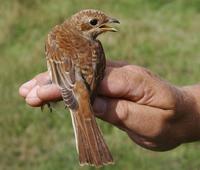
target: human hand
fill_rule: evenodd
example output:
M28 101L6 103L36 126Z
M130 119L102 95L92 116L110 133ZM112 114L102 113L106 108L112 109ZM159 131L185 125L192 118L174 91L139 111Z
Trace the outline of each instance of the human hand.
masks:
M191 141L196 138L196 133L192 133L194 128L196 127L194 120L197 115L197 111L193 107L194 102L192 96L188 93L186 89L176 87L171 85L150 72L150 71L144 68L132 65L127 65L123 63L109 62L107 66L105 76L100 85L97 97L94 104L94 109L96 116L118 127L126 132L132 140L143 147L153 150L163 151L171 149L185 142ZM29 82L21 86L19 90L20 95L24 97L27 103L32 106L39 106L50 101L59 100L61 99L61 94L59 90L55 85L49 84L49 77L47 73L43 73L38 75Z

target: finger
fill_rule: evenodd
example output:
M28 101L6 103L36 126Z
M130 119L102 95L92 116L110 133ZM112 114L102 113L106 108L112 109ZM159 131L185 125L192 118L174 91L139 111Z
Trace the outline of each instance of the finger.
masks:
M140 105L136 104L132 102L121 100L117 100L105 98L97 98L95 101L94 105L94 109L97 117L101 118L101 119L110 123L116 126L127 133L132 140L139 145L145 148L154 150L157 146L155 142L153 142L156 137L163 133L163 119L161 115L164 115L163 110L146 107L146 108Z
M19 89L19 93L22 97L26 98L26 97L31 90L37 85L41 85L48 84L50 79L49 74L46 72L42 73L39 74L29 81L21 85Z
M127 131L132 131L132 132L141 136L150 137L148 138L153 138L157 136L162 132L167 116L171 110L164 110L151 107L124 100L108 98L97 97L97 98L94 103L94 109L96 116L103 120L108 122L116 126L123 127L123 129L127 129Z
M38 97L37 92L38 88L40 88L39 85L36 85L36 86L32 88L26 97L26 99L25 99L27 104L28 104L33 107L37 107L42 105L43 104L42 100Z
M51 83L50 78L50 76L48 72L43 72L45 73L41 73L34 77L34 79L36 79L38 85L43 86L41 85L50 84Z
M25 98L33 87L37 84L37 81L34 79L33 79L29 81L20 86L19 90L19 94L23 97Z
M95 112L96 116L112 124L117 126L121 126L123 122L123 121L126 117L128 112L127 112L125 104L122 100L112 99L104 97L96 97L93 107Z
M132 100L134 96L139 96L137 93L137 95L132 92L137 92L133 90L135 90L142 85L143 77L144 77L140 67L132 65L131 66L127 65L128 66L118 67L107 67L105 71L105 75L103 80L100 83L100 87L99 85L98 92L99 94L111 97L121 97Z
M62 99L60 90L59 89L56 85L52 84L48 84L50 85L45 85L40 87L37 91L37 95L40 99L41 100L45 102L52 101L57 101Z

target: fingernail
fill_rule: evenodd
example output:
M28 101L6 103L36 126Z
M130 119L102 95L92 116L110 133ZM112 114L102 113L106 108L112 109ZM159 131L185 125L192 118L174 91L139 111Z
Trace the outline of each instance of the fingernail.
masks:
M39 87L39 85L38 85L32 89L29 93L26 98L26 102L31 105L36 105L36 104L41 102L42 101L38 98L37 94L37 90Z
M107 108L107 104L106 99L98 97L95 99L95 101L93 106L95 113L95 115L100 117L104 115L104 113L106 113Z
M26 97L29 92L32 88L33 87L35 86L36 82L36 80L34 79L32 80L31 80L23 84L19 89L19 94L24 97Z
M19 89L19 93L22 97L26 97L29 91L29 89L21 87Z

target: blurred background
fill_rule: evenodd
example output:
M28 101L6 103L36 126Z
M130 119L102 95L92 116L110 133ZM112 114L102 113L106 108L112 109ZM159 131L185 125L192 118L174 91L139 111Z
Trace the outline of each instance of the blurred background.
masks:
M91 170L96 168L86 167L79 167L75 146L72 126L70 117L68 113L63 107L59 107L51 113L46 109L43 113L39 108L30 108L18 94L18 89L21 84L30 79L35 75L46 70L46 64L44 52L44 41L47 34L53 26L62 22L68 17L81 9L88 8L93 8L103 10L108 14L119 19L121 23L119 27L120 31L114 34L109 33L100 37L106 53L107 58L115 60L125 60L130 63L140 65L146 67L170 82L177 85L186 85L199 82L200 78L200 4L200 0L155 0L151 1L147 0L97 0L56 0L0 0L0 102L0 170L63 170L67 169L74 170ZM105 170L131 170L135 169L142 170L170 170L190 170L196 170L200 168L200 142L183 145L171 151L159 153L150 151L143 149L130 141L126 134L114 127L104 122L99 121L104 135L116 161L115 165L101 168Z

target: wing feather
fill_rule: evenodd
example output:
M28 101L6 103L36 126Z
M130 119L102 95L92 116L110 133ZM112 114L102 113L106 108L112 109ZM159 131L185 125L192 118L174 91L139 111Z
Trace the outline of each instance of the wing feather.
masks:
M63 29L57 26L53 31L49 33L46 43L46 56L48 65L52 80L52 82L58 85L62 91L62 95L66 105L71 109L75 109L74 106L77 107L78 105L76 98L73 91L74 90L74 86L76 82L76 78L81 76L81 80L83 80L90 94L91 98L91 102L93 102L95 95L95 91L100 81L103 77L105 67L105 57L103 49L100 41L89 41L84 38L80 38L80 36L77 36L71 32L68 35L67 30L63 31ZM78 75L74 73L76 68L76 73L79 72ZM70 35L74 37L72 39ZM67 98L71 98L68 101Z
M54 41L56 40L49 38L45 45L47 63L49 72L50 72L51 78L53 83L59 86L60 90L61 90L63 99L66 106L73 110L77 108L78 104L75 96L73 90L73 88L75 84L75 74L74 67L75 67L72 61L71 60L71 56L67 55L64 50L62 50L59 48L58 48L56 43Z

